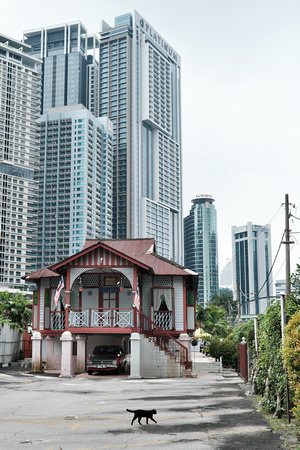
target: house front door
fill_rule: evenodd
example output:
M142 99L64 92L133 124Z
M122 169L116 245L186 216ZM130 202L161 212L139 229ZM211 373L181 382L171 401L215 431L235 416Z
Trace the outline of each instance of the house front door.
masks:
M103 316L107 322L107 326L112 327L116 326L115 325L115 314L116 310L119 306L118 292L103 292L101 301L103 310Z

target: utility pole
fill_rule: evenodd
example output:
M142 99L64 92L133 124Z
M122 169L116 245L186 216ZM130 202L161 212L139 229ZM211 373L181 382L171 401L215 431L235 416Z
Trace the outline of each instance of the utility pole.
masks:
M289 296L291 292L290 273L290 238L289 219L290 215L289 210L289 196L287 193L285 196L285 242L284 242L286 246L286 296Z
M232 319L231 312L232 306L231 308L230 300L228 300L228 308L229 320L229 324L231 328L232 325Z
M285 303L285 299L291 294L290 271L290 237L289 220L290 216L289 209L289 196L287 193L285 196L285 240L284 244L286 245L286 295L281 297L281 305L282 337L282 342L284 342L284 329L286 324ZM290 417L290 404L289 385L286 368L285 366L286 385L287 407L287 420L289 424L291 420Z
M237 300L238 316L238 323L240 323L240 293L238 280L236 280L237 294Z

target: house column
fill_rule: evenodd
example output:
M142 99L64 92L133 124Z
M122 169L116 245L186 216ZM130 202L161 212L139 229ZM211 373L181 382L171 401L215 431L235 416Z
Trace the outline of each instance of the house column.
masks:
M55 369L54 356L54 337L52 336L47 336L46 339L46 369L51 369L51 370Z
M187 333L182 333L181 335L180 333L179 339L178 339L181 344L186 348L187 348L188 353L186 354L188 355L187 360L190 361L191 361L190 348L190 338Z
M77 365L76 372L79 373L85 372L86 368L86 336L81 336L77 335L76 337L77 345Z
M139 333L132 333L130 339L131 345L131 349L130 370L130 374L129 378L141 378L140 372L141 374L141 366L140 368L141 362L141 354L140 356L141 348L141 338Z
M61 362L61 372L60 376L63 377L71 377L73 373L73 343L74 339L72 335L69 331L65 331L60 338L62 347Z
M32 336L32 371L35 372L41 372L42 370L42 336L40 332L34 332Z

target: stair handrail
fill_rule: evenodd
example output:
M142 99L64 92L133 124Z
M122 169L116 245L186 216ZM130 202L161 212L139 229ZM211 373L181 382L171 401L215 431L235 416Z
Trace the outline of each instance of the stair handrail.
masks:
M139 326L141 334L148 338L158 345L160 349L165 351L170 357L174 359L182 366L184 366L187 370L190 366L190 362L188 360L188 349L184 345L165 330L161 328L154 322L142 313L139 313L140 319L140 324ZM180 348L178 356L167 347L167 343L164 338L173 341ZM147 323L148 327L145 329L144 323ZM156 341L158 337L158 342Z

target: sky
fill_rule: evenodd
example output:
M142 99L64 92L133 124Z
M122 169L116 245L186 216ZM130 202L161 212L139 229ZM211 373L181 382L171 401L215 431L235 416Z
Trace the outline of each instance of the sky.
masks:
M101 31L101 19L113 26L115 16L137 10L170 45L181 55L182 69L182 110L183 216L188 215L194 196L201 194L213 194L218 217L219 268L223 268L232 256L231 226L245 225L249 221L259 225L271 224L273 261L278 250L285 227L284 200L287 193L292 204L290 226L294 243L291 247L291 271L294 272L300 256L300 147L300 25L300 0L126 0L62 0L40 1L0 0L0 33L22 40L23 31L58 24L80 20L91 34ZM285 278L285 246L282 245L273 268L273 280Z

